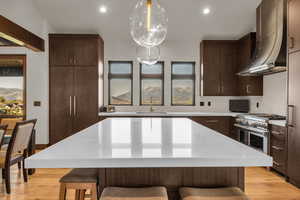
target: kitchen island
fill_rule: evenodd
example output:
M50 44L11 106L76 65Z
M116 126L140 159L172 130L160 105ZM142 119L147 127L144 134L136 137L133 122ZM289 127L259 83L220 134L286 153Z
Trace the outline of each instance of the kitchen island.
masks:
M122 186L126 187L135 186L141 186L162 185L167 187L170 196L177 198L177 189L182 186L207 187L234 186L244 189L244 167L265 166L272 166L272 158L267 155L246 146L204 126L185 118L108 118L26 159L25 164L26 168L99 168L100 185L103 188L107 186Z

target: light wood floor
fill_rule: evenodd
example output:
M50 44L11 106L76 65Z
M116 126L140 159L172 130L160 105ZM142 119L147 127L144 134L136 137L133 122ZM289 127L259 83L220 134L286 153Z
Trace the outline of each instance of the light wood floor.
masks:
M66 169L39 169L36 174L30 177L29 182L25 184L21 176L16 167L14 167L12 171L12 195L6 195L4 185L0 183L0 200L58 200L58 191L59 187L58 180L61 176L69 171ZM300 200L300 190L293 186L285 182L282 178L267 170L262 168L247 168L246 171L246 193L250 198L252 200ZM73 200L74 194L70 193L70 198L68 198Z

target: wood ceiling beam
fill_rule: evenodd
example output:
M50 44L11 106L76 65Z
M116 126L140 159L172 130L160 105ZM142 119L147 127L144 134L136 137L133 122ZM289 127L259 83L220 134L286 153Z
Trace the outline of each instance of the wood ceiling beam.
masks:
M17 44L17 45L26 47L32 50L37 52L41 52L45 51L45 43L43 39L34 34L20 26L11 21L4 17L5 16L0 15L0 37L6 38L5 39Z

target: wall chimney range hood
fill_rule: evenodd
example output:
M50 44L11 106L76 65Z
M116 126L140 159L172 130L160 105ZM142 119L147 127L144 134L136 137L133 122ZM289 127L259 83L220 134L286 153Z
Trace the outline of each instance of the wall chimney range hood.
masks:
M257 42L255 54L252 61L250 65L246 67L243 71L239 72L238 75L243 76L253 76L266 75L286 71L287 49L287 24L286 7L287 3L286 0L263 0L257 9Z

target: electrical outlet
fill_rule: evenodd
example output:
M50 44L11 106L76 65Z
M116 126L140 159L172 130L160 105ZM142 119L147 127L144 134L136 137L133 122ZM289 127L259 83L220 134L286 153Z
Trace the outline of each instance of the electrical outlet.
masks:
M209 108L211 106L211 102L209 100L208 104Z
M35 107L40 107L41 105L41 101L34 101L33 104Z
M203 106L201 107L205 106L205 102L202 102L201 100L200 105L201 106Z
M256 108L259 108L260 104L259 106L259 102L256 103Z

